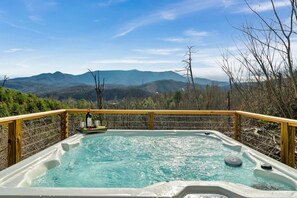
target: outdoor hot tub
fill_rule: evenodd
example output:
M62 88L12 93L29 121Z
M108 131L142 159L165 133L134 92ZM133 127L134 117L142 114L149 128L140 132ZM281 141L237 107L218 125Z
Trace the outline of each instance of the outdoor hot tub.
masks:
M180 130L164 130L160 131L136 130L109 130L105 133L87 135L77 134L23 161L0 172L0 197L124 197L263 197L297 197L297 170L287 166L245 146L216 131ZM234 164L226 162L228 158L235 161L239 160L241 164Z

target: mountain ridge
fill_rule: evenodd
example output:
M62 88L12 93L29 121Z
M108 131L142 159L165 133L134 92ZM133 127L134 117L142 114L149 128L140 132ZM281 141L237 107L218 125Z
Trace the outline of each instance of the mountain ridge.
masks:
M133 70L105 70L103 71L94 71L94 74L98 75L99 73L101 83L105 80L106 89L112 89L117 90L127 88L140 90L146 92L141 95L146 95L146 93L161 92L172 92L184 88L187 83L187 79L181 75L172 71L157 72ZM67 88L72 89L75 87L83 86L82 87L94 86L94 80L90 72L83 73L78 75L68 74L57 71L53 73L44 73L28 77L23 77L10 79L6 82L5 87L28 93L33 93L39 95L43 95L46 93L57 93L58 90L68 92ZM208 85L215 85L221 87L229 86L227 82L215 81L203 78L194 78L195 82L201 87Z
M106 84L118 84L131 86L140 85L151 82L155 81L164 80L171 80L183 82L187 82L187 78L175 72L171 71L154 72L152 71L140 71L135 69L133 70L110 70L94 71L94 74L100 73L99 74L101 81L104 79ZM83 84L90 85L95 84L90 72L85 73L76 75L72 74L63 73L59 71L52 73L43 73L29 77L21 77L10 79L6 82L27 82L45 84L49 84L49 85L61 83L67 83L72 86L74 85ZM202 78L194 78L195 82L202 85L217 83L220 84L225 84L226 82L219 81Z

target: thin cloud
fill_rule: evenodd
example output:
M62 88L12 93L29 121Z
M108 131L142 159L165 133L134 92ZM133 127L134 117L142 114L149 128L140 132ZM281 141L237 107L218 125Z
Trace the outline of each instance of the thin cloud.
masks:
M216 7L221 6L222 2L221 1L213 0L204 1L190 0L185 0L178 3L172 4L169 6L161 10L156 11L134 20L127 23L118 34L117 34L112 38L118 38L124 36L138 28L155 23L166 20L174 20L184 15L195 12L207 9L211 7Z
M168 49L155 49L151 48L153 49L135 49L134 51L140 52L148 54L157 55L169 55L176 54L176 53L181 51L184 50L180 48Z
M5 21L2 22L4 23L13 28L14 28L25 31L41 35L42 36L47 39L53 40L55 38L38 30L30 28L24 26L9 22Z
M43 33L37 30L33 29L27 27L12 23L8 22L3 22L6 24L11 27L18 29L27 31L38 34L43 34Z
M126 59L120 60L116 59L112 59L110 60L100 60L92 61L89 63L94 64L154 64L171 63L177 63L177 61L173 60L148 60L132 59Z
M160 15L161 19L168 20L175 20L176 18L176 14L174 12L166 11L165 12L161 12Z
M123 59L135 59L140 60L147 59L145 60L151 59L151 57L143 56L128 56Z
M263 12L273 10L273 9L272 5L270 1L267 1L265 2L250 4L250 7L257 12ZM291 2L287 0L285 1L274 1L274 4L275 8L279 8L291 6ZM250 13L252 12L249 7L245 7L236 12L243 13Z
M195 37L200 37L207 36L210 34L208 32L204 31L196 31L192 29L188 29L190 30L186 30L184 33L185 35L190 37L194 36Z
M241 3L236 0L222 0L222 3L225 8L226 8L240 4Z
M34 50L31 49L23 48L13 48L9 49L3 50L3 52L8 53L24 52L29 52Z
M144 21L145 22L144 20L143 22L130 27L124 31L122 31L122 32L117 34L113 37L114 39L117 38L122 37L126 35L134 30L138 27L145 25Z
M189 29L183 32L183 34L185 36L181 37L171 37L163 39L160 40L171 42L181 43L191 41L194 39L197 40L197 37L202 37L209 36L210 34L209 32L203 31L198 31L193 29Z
M171 42L181 43L186 42L190 39L182 37L181 37L168 37L170 38L165 38L160 40Z

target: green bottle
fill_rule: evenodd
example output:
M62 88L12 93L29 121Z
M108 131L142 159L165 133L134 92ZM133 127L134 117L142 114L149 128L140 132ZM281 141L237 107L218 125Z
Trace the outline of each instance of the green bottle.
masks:
M86 128L89 128L93 126L92 120L92 116L90 112L90 111L89 109L86 115Z

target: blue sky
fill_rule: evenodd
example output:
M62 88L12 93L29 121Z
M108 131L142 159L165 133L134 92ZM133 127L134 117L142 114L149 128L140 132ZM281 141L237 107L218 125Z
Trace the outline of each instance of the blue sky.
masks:
M9 77L30 76L41 73L60 71L64 73L79 74L87 72L88 68L92 70L122 70L135 69L149 71L165 71L170 70L174 71L184 67L182 62L188 46L194 46L193 68L195 76L219 80L226 80L226 77L218 64L221 58L220 51L227 48L234 49L235 44L240 45L239 32L231 26L240 27L244 22L255 23L255 17L247 8L243 0L0 0L0 63L1 75L8 75ZM251 6L257 9L260 13L269 17L272 8L267 0L260 1L250 1ZM281 13L287 8L289 0L277 0L276 5Z

